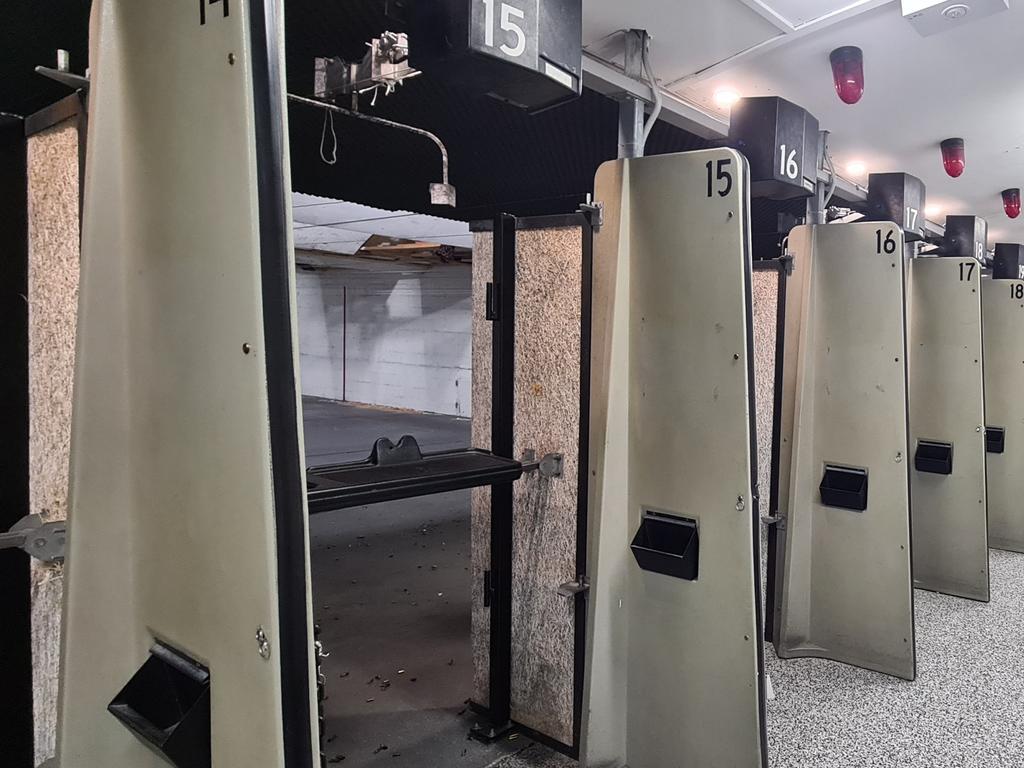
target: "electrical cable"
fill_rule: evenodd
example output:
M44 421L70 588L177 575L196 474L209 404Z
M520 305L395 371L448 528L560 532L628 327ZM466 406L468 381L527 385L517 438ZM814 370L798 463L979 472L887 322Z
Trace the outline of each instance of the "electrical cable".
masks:
M837 184L837 175L835 169L834 162L827 144L824 146L824 156L830 172L830 177L829 188L824 200L822 207L823 211L827 209L830 201L834 194Z
M663 102L657 79L652 67L650 57L650 37L646 35L642 50L642 61L643 67L648 77L648 81L654 97L654 105L652 111L644 125L640 146L640 155L643 156L647 141L662 110Z
M324 113L324 121L322 131L320 146L320 157L325 164L332 166L336 164L337 160L338 141L335 130L333 113L329 110L325 108ZM330 123L330 129L332 140L331 158L329 159L325 156L324 147L328 125Z

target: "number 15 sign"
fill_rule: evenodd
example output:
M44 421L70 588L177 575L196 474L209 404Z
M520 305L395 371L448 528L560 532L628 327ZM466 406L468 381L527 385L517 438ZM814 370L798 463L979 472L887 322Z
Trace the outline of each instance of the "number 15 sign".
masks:
M537 69L539 64L538 42L539 26L539 0L473 0L471 16L470 47L482 53L511 61L531 69Z

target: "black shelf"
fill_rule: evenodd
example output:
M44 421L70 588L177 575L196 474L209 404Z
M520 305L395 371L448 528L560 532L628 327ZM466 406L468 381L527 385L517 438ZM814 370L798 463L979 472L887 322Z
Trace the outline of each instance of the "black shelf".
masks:
M422 454L414 437L406 435L396 445L386 438L378 438L369 457L362 461L307 468L306 478L309 512L313 514L399 499L435 494L455 490L513 482L521 477L524 470L521 461L495 455L480 449L470 448Z

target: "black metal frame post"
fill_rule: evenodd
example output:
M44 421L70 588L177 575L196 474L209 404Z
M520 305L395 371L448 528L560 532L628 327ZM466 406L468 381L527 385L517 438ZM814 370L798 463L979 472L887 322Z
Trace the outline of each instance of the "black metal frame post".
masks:
M582 578L587 574L588 537L589 462L591 380L593 257L594 222L590 213L582 213L582 223L580 374L580 388L578 460L576 568L577 577ZM574 628L574 647L573 740L571 756L578 759L581 737L584 684L587 611L587 592L580 592L575 597Z
M493 267L490 314L492 321L492 454L513 459L514 441L515 324L516 230L517 222L514 216L503 214L495 218L493 234ZM512 585L513 489L510 482L491 486L490 596L489 714L492 726L490 736L494 737L510 727L511 711L511 657Z
M5 214L0 219L0 240L4 245L4 257L0 261L0 395L5 405L0 411L0 466L4 466L4 478L0 486L0 530L5 531L29 512L29 491L28 306L27 147L23 119L0 115L0 199L5 200ZM0 608L4 629L0 636L0 658L4 659L3 694L0 698L0 751L6 765L33 765L34 743L31 636L30 570L27 556L17 550L0 551Z
M791 256L778 259L754 261L754 271L777 271L778 275L773 411L771 463L770 468L770 486L768 490L768 516L773 519L778 518L779 500L779 478L781 454L782 391L784 368L786 305L786 291L791 265ZM773 642L777 607L776 597L779 541L778 523L772 522L767 527L767 555L764 602L763 639L767 642ZM766 489L759 489L759 495L763 495Z

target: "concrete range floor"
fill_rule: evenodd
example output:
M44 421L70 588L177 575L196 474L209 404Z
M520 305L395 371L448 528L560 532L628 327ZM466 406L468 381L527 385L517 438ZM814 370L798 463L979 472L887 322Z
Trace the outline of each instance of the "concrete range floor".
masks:
M311 526L315 618L322 625L327 681L327 757L350 768L408 765L426 768L568 768L577 764L524 738L487 745L465 739L473 718L464 703L472 691L469 637L469 494L465 491L313 516ZM1024 554L991 551L991 603L987 604L921 591L915 591L918 679L911 683L838 663L813 659L780 661L769 644L764 654L776 697L767 704L770 768L1021 768L1024 760ZM304 399L307 464L364 458L376 437L415 434L427 450L468 445L468 420Z
M314 614L326 654L325 749L328 765L339 764L349 768L409 767L422 768L550 768L576 764L520 736L486 745L466 737L476 719L466 705L471 694L469 490L313 515L310 524ZM303 398L307 466L364 459L378 437L385 436L395 441L404 434L414 434L425 452L469 445L469 420Z

